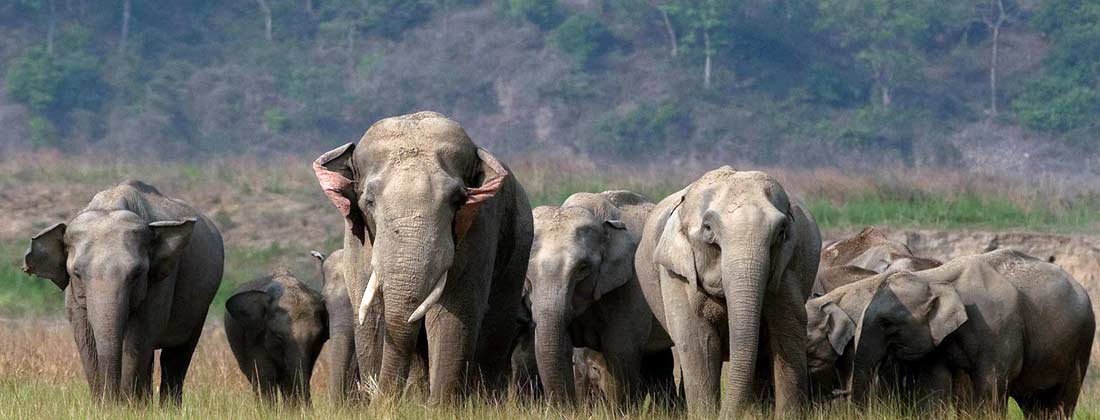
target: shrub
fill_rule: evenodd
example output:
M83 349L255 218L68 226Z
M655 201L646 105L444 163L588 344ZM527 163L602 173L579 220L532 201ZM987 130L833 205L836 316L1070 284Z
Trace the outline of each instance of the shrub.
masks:
M1054 76L1036 79L1026 85L1021 95L1014 101L1013 106L1020 121L1030 128L1049 131L1067 131L1084 125L1095 118L1095 113L1100 111L1100 92L1083 83L1078 83L1067 78Z
M621 116L612 114L596 124L593 137L583 145L591 155L616 160L625 160L634 159L665 151L669 138L687 138L690 130L690 117L678 104L668 102L658 105L647 104Z
M600 57L609 50L614 38L603 23L595 17L585 14L573 15L566 20L557 28L553 30L550 36L550 42L571 57L577 65L583 68L592 68Z
M560 6L556 0L503 0L500 4L503 13L511 17L526 20L536 25L545 30L550 29L558 25L562 20L564 14Z

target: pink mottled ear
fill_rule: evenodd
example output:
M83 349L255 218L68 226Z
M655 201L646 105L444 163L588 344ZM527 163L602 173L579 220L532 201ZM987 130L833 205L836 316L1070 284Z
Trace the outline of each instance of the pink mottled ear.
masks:
M314 161L312 165L316 177L325 194L345 218L349 218L353 204L352 200L354 196L354 182L350 164L351 159L355 147L355 143L348 143L323 154Z
M457 212L455 218L455 229L458 242L460 243L476 218L480 206L486 201L494 197L504 184L505 179L509 173L497 159L485 150L478 148L477 153L482 163L482 169L484 173L484 180L481 186L474 188L466 188L467 200Z

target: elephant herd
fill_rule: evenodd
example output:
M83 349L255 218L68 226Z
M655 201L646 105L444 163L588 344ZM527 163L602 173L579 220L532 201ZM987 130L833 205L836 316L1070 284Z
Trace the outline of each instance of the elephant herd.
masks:
M953 402L959 410L1004 410L1011 396L1029 417L1069 417L1073 413L1089 361L1095 326L1089 298L1080 284L1055 265L1006 249L942 262L921 257L872 228L824 247L814 217L769 174L721 166L655 204L628 190L573 194L559 206L530 207L525 191L507 166L473 143L458 124L434 112L421 112L377 121L362 138L321 155L311 165L323 192L343 218L344 246L330 255L314 252L322 269L323 291L314 291L284 269L239 286L226 303L225 333L240 368L263 401L309 402L310 376L323 344L330 349L328 388L339 401L418 392L437 403L458 401L471 394L500 395L508 390L561 403L575 403L596 388L613 404L633 404L650 398L671 408L733 417L752 405L773 406L776 416L799 415L810 405L844 398L859 406L885 395L925 404ZM100 399L146 399L152 395L153 351L161 349L160 400L179 404L184 377L223 271L223 244L215 225L198 211L142 182L128 181L97 194L69 223L58 223L33 236L23 270L52 281L64 291L67 312L93 396Z

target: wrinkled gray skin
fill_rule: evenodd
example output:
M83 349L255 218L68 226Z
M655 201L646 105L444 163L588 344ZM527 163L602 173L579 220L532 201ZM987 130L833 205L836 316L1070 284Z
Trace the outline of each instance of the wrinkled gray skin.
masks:
M328 317L327 321L329 334L327 344L326 363L328 367L327 383L330 396L335 402L345 402L356 398L359 384L359 368L355 353L354 328L354 311L349 298L343 276L342 264L343 250L335 250L327 258L317 250L310 253L320 261L323 286L322 292Z
M283 401L289 405L310 404L310 381L315 363L328 336L328 316L322 296L286 271L282 271L242 284L226 302L225 327L227 340L242 372L248 379L257 395L266 403L274 403L278 394L282 395Z
M221 281L223 266L223 246L221 237L214 224L196 210L181 201L163 196L153 187L138 181L127 181L96 194L88 205L67 224L58 223L35 235L24 259L24 271L51 280L64 291L66 310L93 398L107 400L133 399L145 400L151 395L154 351L160 349L161 376L160 397L162 402L181 403L184 379L210 304Z
M858 320L884 276L880 272L916 271L938 267L941 263L935 260L914 256L906 245L889 239L879 230L869 226L857 234L826 246L822 251L815 287L815 298L806 302L807 322L807 360L809 368L811 394L815 401L827 400L841 395L849 380L852 370L855 327ZM915 392L920 395L919 399L934 405L951 392L943 389L934 378L924 377L929 369L924 365L890 360L888 369L883 369L878 378L888 391L911 395Z
M537 397L542 395L542 387L538 372L537 360L534 345L534 339L535 325L532 319L530 299L529 282L525 282L522 301L517 318L518 329L515 346L512 351L511 366L512 384L520 395L526 397Z
M838 287L878 273L902 271L917 271L937 267L942 264L939 260L917 257L907 245L889 239L883 231L873 227L867 227L851 237L831 243L822 250L817 277L813 290L814 294L824 294Z
M670 338L657 321L646 303L635 274L633 260L645 218L653 206L638 195L627 191L610 191L602 193L578 193L569 197L561 207L543 206L533 210L535 235L527 276L530 283L530 300L534 323L534 348L543 390L554 400L574 402L576 398L573 358L575 346L599 351L608 364L607 386L611 402L627 403L637 401L647 393L658 393L654 397L665 402L674 392ZM644 359L667 359L666 363L654 363Z
M479 150L457 123L431 111L414 114L384 119L374 124L357 144L349 144L324 154L317 162L325 170L334 172L351 181L346 188L335 188L319 177L323 189L333 188L335 204L346 198L352 205L345 217L344 274L351 300L365 322L357 325L355 338L360 368L365 377L376 377L382 394L397 395L410 377L410 366L427 362L431 401L449 401L483 385L492 392L506 389L510 355L517 328L516 318L532 235L530 207L523 189L511 174L504 176L490 165L496 159L483 150ZM499 189L470 214L467 195L471 188L486 187L482 183L495 177L503 179ZM361 307L373 273L378 292L365 309ZM416 309L428 309L418 319Z
M774 386L776 415L795 414L803 407L807 388L805 300L809 297L817 270L821 238L816 224L804 208L790 201L782 187L768 174L752 171L736 171L727 166L708 172L691 185L661 201L653 210L646 223L636 259L637 273L648 303L676 345L689 411L709 411L719 404L720 387L724 390L721 406L724 415L733 417L757 397L770 376ZM722 360L729 358L728 378L724 382L720 379ZM761 367L763 378L757 379L758 355Z
M853 371L855 340L857 323L878 287L890 273L878 274L872 273L860 280L839 287L823 296L813 298L806 303L807 321L807 359L811 381L811 396L818 402L829 400L843 395ZM893 393L930 406L934 406L948 401L952 392L950 380L944 380L942 366L938 366L934 361L903 361L887 358L877 373L877 382L882 385L884 392Z
M852 399L861 403L866 401L873 372L888 355L903 360L934 360L944 365L944 376L954 379L956 395L963 410L985 409L1003 417L1008 395L1013 397L1029 418L1071 417L1088 364L1095 326L1090 300L1083 287L1059 267L1012 250L999 250L989 253L958 258L938 268L914 273L904 272L889 275L876 291L859 324L856 335L855 362L851 385Z
M585 348L575 348L573 354L573 366L574 386L577 392L578 401L596 402L610 397L613 393L611 388L613 385L605 358L598 352Z

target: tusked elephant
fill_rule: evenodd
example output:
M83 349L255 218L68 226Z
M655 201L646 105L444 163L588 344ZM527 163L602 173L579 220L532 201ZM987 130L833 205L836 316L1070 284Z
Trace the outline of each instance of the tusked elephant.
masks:
M1095 329L1095 322L1090 299L1081 285L1059 267L1012 250L999 250L983 254L957 258L938 268L919 272L902 272L889 275L876 290L859 323L856 335L854 370L851 381L851 398L858 403L866 402L873 373L888 356L907 361L930 360L944 367L944 376L953 379L959 406L964 412L980 408L1004 415L1008 396L1013 397L1028 418L1068 418L1073 414L1089 361Z
M855 235L829 244L821 252L819 267L813 291L816 294L824 294L838 287L878 273L898 271L918 271L937 267L943 263L938 260L916 256L912 250L905 244L889 239L883 231L873 227L866 227Z
M343 250L337 250L326 256L318 251L311 251L311 255L319 261L323 285L322 293L328 318L327 322L329 334L326 357L328 371L327 386L332 401L343 402L356 399L360 378L358 362L356 358L354 334L354 311L347 292L342 270Z
M610 191L601 193L575 193L560 206L542 206L533 210L535 234L527 276L530 286L529 298L534 325L534 348L543 391L553 400L573 402L576 398L573 358L575 346L601 352L608 368L607 381L610 401L618 403L636 402L649 393L661 401L667 401L675 392L672 367L671 341L647 305L636 276L633 261L645 218L654 205L636 194L625 191Z
M182 401L183 383L211 302L220 284L223 270L223 245L221 236L214 224L199 212L182 201L164 196L152 186L138 181L126 181L98 193L68 224L58 223L35 235L24 258L23 271L51 280L64 292L66 309L92 396L102 400L146 399L151 395L154 351L161 349L160 401L178 404Z
M816 222L802 206L791 201L780 184L765 172L738 171L726 166L707 173L684 189L660 201L648 217L636 257L636 268L647 302L673 340L681 368L688 409L697 412L711 410L719 403L720 388L725 390L721 407L724 415L733 416L748 405L767 382L774 383L776 415L795 414L803 408L807 387L805 302L811 291L817 269L821 241ZM728 379L720 381L723 359L729 359Z
M262 401L273 404L279 394L287 405L309 404L311 399L310 382L315 363L329 334L328 317L323 297L284 269L280 269L269 275L247 282L238 287L226 302L225 327L227 340L240 368Z
M352 142L321 155L312 166L322 189L345 219L343 270L351 301L357 305L356 345L363 379L376 377L380 392L391 395L401 392L414 363L428 363L430 401L452 401L472 390L503 391L508 383L509 359L517 328L516 319L532 237L531 209L524 191L507 167L486 151L475 146L459 124L433 111L382 119L370 127L358 144Z

